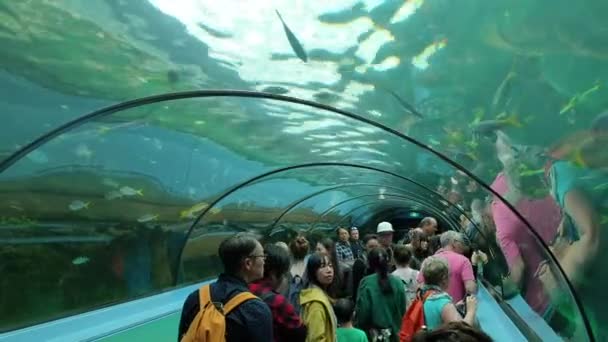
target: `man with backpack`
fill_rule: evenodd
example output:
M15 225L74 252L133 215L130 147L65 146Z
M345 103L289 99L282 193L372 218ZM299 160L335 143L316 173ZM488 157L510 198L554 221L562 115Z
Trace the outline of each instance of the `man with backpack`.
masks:
M270 309L267 304L251 293L248 288L248 284L263 277L265 256L263 248L253 235L245 233L239 233L221 242L218 253L224 268L224 273L220 274L216 282L204 286L190 294L183 305L179 328L178 341L183 342L202 342L271 341L273 337L272 316Z

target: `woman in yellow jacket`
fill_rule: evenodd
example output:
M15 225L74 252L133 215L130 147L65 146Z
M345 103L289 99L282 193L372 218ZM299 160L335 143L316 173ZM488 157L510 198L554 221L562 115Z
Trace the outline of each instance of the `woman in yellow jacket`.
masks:
M330 299L326 292L327 288L331 285L334 277L334 271L333 266L330 260L327 256L317 253L310 256L307 263L306 272L308 280L308 287L302 290L300 294L300 304L302 308L302 316L304 324L307 326L307 335L306 342L336 342L337 323Z

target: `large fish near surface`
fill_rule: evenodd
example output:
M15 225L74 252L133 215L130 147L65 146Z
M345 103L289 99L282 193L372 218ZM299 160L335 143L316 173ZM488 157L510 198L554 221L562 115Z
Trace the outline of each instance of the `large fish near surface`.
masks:
M298 58L299 58L306 63L308 59L307 54L299 41L292 31L289 28L286 24L278 10L275 10L283 26L286 35L291 46Z

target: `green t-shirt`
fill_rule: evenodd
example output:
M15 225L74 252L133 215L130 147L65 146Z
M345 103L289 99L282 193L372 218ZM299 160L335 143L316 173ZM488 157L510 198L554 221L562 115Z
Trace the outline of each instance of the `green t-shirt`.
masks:
M362 330L355 328L337 328L337 342L367 342L368 340L366 334Z

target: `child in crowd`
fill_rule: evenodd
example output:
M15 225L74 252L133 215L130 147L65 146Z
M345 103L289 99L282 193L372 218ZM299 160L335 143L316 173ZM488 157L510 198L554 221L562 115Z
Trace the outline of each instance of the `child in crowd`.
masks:
M334 312L335 312L338 324L337 335L337 342L367 342L367 335L361 330L353 327L353 321L355 310L354 302L348 298L341 298L343 299L338 299L334 305Z

